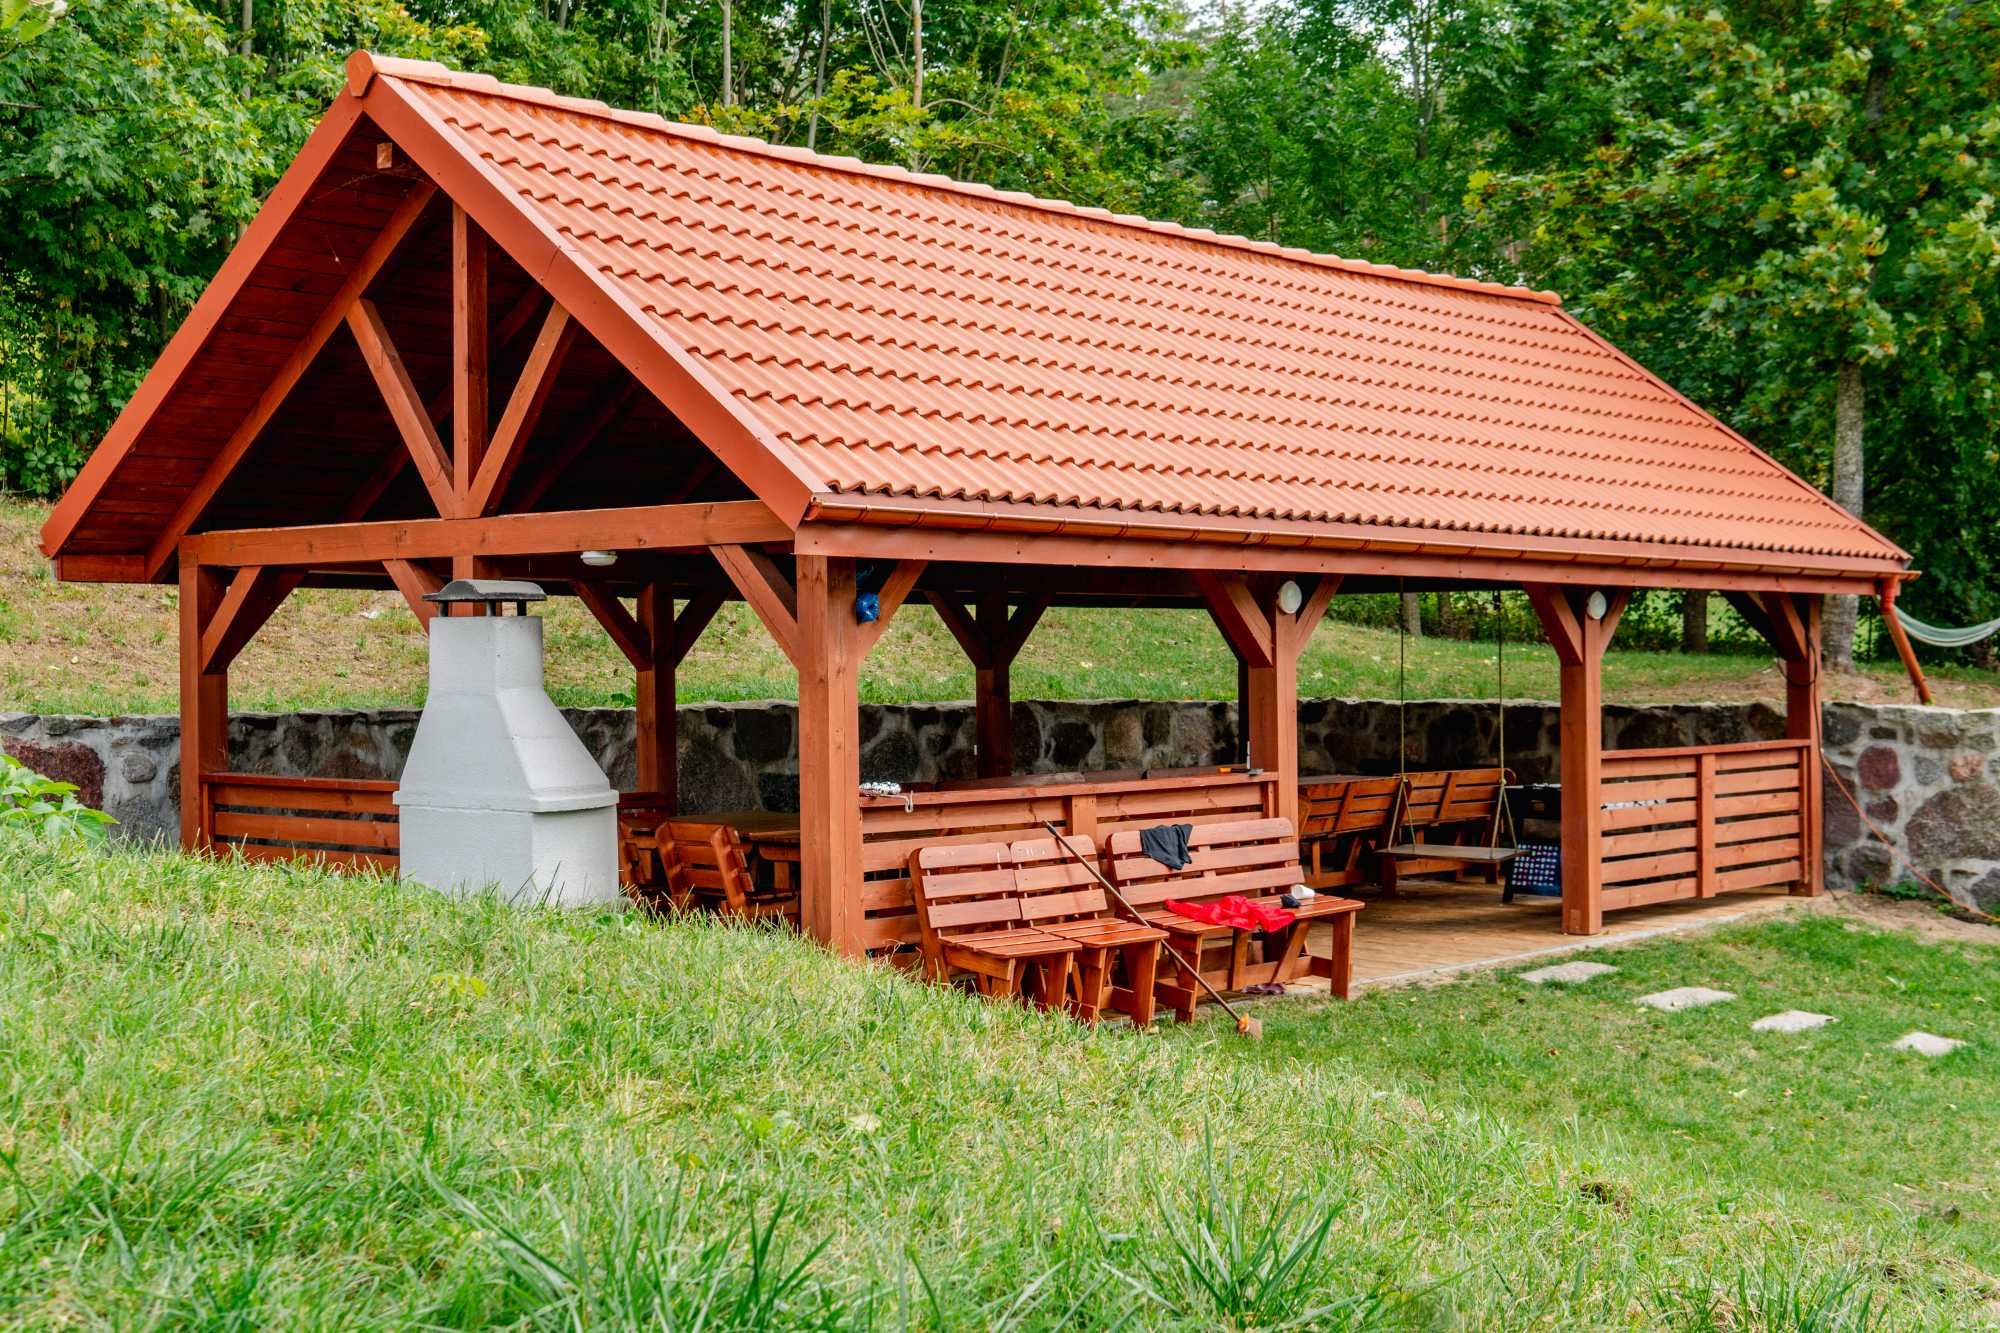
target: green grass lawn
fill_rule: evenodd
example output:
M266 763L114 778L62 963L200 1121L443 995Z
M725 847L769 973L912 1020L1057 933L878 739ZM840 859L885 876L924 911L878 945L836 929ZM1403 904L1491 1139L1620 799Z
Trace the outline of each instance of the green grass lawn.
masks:
M2000 1206L1995 1205L2000 951L1859 930L1829 916L1782 920L1619 952L1620 974L1573 993L1540 994L1505 976L1330 1002L1266 1003L1267 1042L1248 1047L1211 1017L1185 1030L1086 1030L835 959L792 937L704 924L455 904L381 881L122 853L92 859L0 845L0 1323L31 1326L1214 1328L1656 1327L1754 1329L1968 1326L2000 1309ZM1642 989L1700 980L1742 990L1740 1003L1679 1016L1641 1012L1629 1002ZM1839 1025L1805 1037L1752 1036L1749 1018L1794 1004L1840 1014ZM1884 1041L1915 1026L1972 1037L1969 1048L1933 1064L1883 1051Z

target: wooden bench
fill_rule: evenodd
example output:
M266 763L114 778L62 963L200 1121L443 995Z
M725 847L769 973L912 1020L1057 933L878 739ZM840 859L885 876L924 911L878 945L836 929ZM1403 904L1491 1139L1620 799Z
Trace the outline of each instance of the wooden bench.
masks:
M925 966L935 980L945 983L958 971L970 974L980 995L1029 998L1046 1010L1066 1003L1074 961L1084 946L1025 923L1011 848L1004 842L935 844L915 850L910 857L910 874ZM1025 987L1031 975L1036 983L1031 993Z
M671 820L658 825L653 842L662 865L669 899L677 907L702 906L751 921L780 918L797 927L801 905L796 891L761 889L755 884L738 830L728 824Z
M1263 938L1253 957L1252 932L1195 920L1165 907L1167 900L1201 901L1236 895L1272 906L1301 879L1298 843L1289 819L1247 820L1196 826L1189 837L1190 864L1173 871L1143 852L1138 829L1114 833L1109 845L1108 872L1113 883L1145 923L1167 931L1170 945L1221 992L1241 991L1252 985L1292 982L1309 970L1327 975L1334 993L1344 999L1349 993L1354 916L1361 902L1319 894L1297 910L1292 924ZM1174 962L1171 973L1158 983L1159 994L1181 1021L1189 1021L1205 992L1186 967ZM1314 967L1306 949L1309 927L1318 920L1333 925L1333 951L1324 969Z
M1403 780L1398 776L1379 777L1315 778L1300 782L1300 845L1305 867L1304 882L1316 890L1374 882L1379 876L1374 857L1393 840L1403 794Z
M1019 840L1009 845L1023 917L1029 924L1079 945L1073 1009L1080 1020L1094 1023L1107 1008L1128 1014L1136 1026L1149 1026L1155 1013L1158 964L1162 944L1168 937L1164 930L1115 916L1106 893L1084 861L1095 865L1098 851L1092 839L1081 835L1064 835L1072 856L1052 837Z
M1393 893L1399 876L1437 874L1460 878L1469 870L1481 870L1497 885L1503 866L1518 854L1515 849L1498 846L1503 794L1512 773L1498 768L1409 773L1404 776L1404 796L1393 842L1382 849L1379 858L1382 888Z

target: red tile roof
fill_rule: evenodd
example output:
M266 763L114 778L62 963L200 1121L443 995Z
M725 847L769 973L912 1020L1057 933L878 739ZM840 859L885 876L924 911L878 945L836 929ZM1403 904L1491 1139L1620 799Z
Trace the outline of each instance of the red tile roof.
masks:
M1322 256L771 145L426 66L377 61L378 71L408 81L414 102L444 125L721 384L831 492L1250 519L1285 519L1897 559L1903 553L1572 319L1553 295Z
M1774 568L1900 569L1906 555L1577 322L1550 294L1345 260L743 139L427 64L357 55L348 94L491 232L505 210L539 253L512 252L590 327L579 293L644 335L634 343L596 335L656 390L721 456L778 511L810 519L864 505L1029 517L1422 542L1436 546L1570 549L1609 559L1700 558ZM146 430L121 420L114 433L122 450Z

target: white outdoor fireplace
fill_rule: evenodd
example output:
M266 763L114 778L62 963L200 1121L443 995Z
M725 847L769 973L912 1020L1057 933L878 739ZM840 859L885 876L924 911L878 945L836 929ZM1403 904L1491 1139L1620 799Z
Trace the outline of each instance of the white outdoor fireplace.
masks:
M582 906L618 901L616 792L543 688L543 621L526 613L527 602L544 600L543 590L529 582L455 580L427 598L441 611L429 624L429 693L397 790L402 877L451 894L494 892L513 903ZM471 604L487 613L452 617L449 607ZM501 614L507 603L516 605L515 616Z

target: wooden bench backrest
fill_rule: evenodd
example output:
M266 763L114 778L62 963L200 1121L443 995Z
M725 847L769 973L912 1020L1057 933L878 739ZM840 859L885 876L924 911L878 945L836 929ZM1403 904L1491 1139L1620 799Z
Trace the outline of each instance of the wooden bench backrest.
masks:
M1143 853L1136 829L1114 834L1109 847L1110 878L1135 909L1153 908L1168 899L1202 899L1236 895L1252 898L1274 897L1299 883L1302 877L1298 844L1291 821L1277 817L1197 826L1190 835L1190 865L1175 872Z
M1086 865L1064 851L1054 838L1044 837L1015 841L1010 847L1023 919L1030 924L1109 915L1110 904L1103 889ZM1066 834L1064 841L1086 861L1095 864L1098 850L1090 837Z
M1302 783L1300 790L1300 840L1335 837L1343 834L1374 831L1387 832L1394 818L1402 789L1402 778L1395 776Z
M659 854L670 892L680 899L697 894L721 895L732 912L749 915L752 882L746 858L737 829L725 824L678 820L661 823L655 835Z
M1016 927L1023 924L1010 848L1002 842L931 845L911 853L910 872L922 942L927 953L934 955L941 942L989 931Z
M1407 791L1401 823L1404 828L1413 829L1456 824L1492 824L1496 816L1503 787L1510 777L1508 771L1497 768L1412 772L1406 775Z

